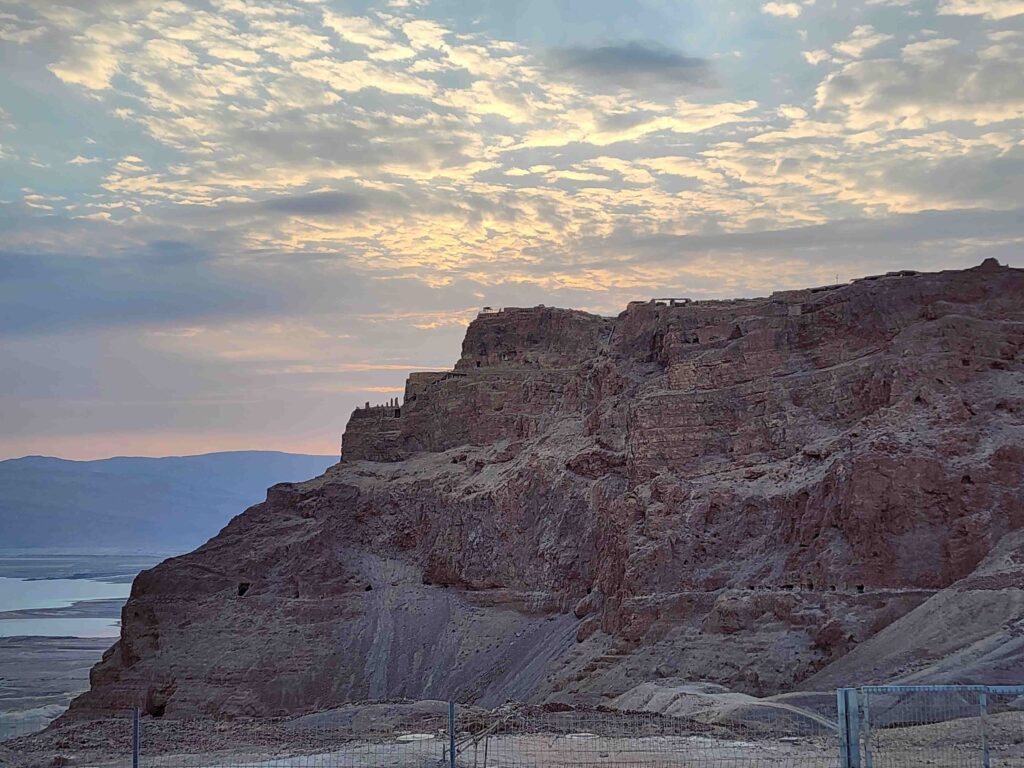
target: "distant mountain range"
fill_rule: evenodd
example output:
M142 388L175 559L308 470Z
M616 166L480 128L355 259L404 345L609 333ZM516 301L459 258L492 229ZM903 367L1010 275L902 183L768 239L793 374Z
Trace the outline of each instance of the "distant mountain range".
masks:
M265 489L276 483L310 479L338 461L336 456L301 455L276 452L248 451L162 458L120 457L89 462L37 456L0 461L0 549L41 548L57 550L176 552L192 549L217 533L232 517L265 498Z

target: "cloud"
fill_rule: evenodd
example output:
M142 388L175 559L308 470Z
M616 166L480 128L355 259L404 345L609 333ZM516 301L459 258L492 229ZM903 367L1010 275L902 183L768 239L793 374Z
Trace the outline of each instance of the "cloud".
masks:
M112 78L121 69L121 58L126 49L138 42L138 30L124 21L110 20L88 26L83 32L72 37L68 49L62 58L49 66L50 71L65 83L82 86L91 90L103 90L110 87Z
M976 239L981 232L987 240L1024 239L1024 207L1001 211L969 210L931 211L895 216L884 219L840 219L823 224L766 231L709 235L663 235L633 240L637 258L673 259L678 252L714 252L809 250L835 252L838 259L847 258L841 251L861 246L900 245Z
M302 215L319 216L330 215L334 216L349 215L366 211L370 207L367 199L363 196L347 192L333 191L328 191L296 196L289 196L270 200L262 204L265 210L293 215Z
M922 151L917 157L906 158L890 167L883 167L877 180L890 190L910 192L937 205L946 204L995 209L1016 207L1024 197L1024 148L1018 146L1006 151L977 149L969 152L954 151L945 156L933 157ZM991 231L984 234L991 238Z
M363 17L340 16L326 9L323 13L323 21L325 26L331 29L341 38L351 43L375 50L390 47L393 43L393 36L389 30L367 18Z
M803 10L800 4L793 2L766 2L761 7L762 13L779 17L798 18Z
M402 30L409 40L413 48L418 50L431 49L440 50L446 48L446 37L449 31L437 22L429 19L418 19L402 23Z
M431 96L436 90L432 82L378 66L368 61L358 60L340 61L323 58L306 61L296 62L292 65L292 71L309 79L319 81L338 91L356 92L372 88L399 95Z
M846 40L834 45L832 50L843 56L856 59L861 58L865 52L889 40L894 39L892 35L877 32L871 25L858 25Z
M713 80L709 60L690 56L655 43L629 42L592 47L583 46L558 48L551 51L549 58L554 71L600 87L625 88L641 88L663 86L688 86L709 85Z
M41 24L31 25L13 16L0 12L0 40L20 44L26 44L41 37L47 33L47 28Z
M831 56L826 50L817 50L805 51L801 53L803 57L811 66L816 66L824 62L831 60Z
M942 0L937 8L937 14L945 15L972 16L976 15L993 20L1001 20L1024 14L1024 0Z
M671 108L660 108L654 111L639 110L627 120L609 120L607 115L598 115L584 109L574 113L571 120L562 125L531 131L514 148L562 147L576 143L602 147L625 142L636 142L645 137L657 134L696 134L726 125L753 122L758 119L751 114L758 108L757 101L698 103L679 98Z
M1020 78L1020 66L1024 59L1024 45L1018 40L998 40L987 46L966 47L944 39L905 45L899 57L851 62L827 77L817 89L817 107L844 111L848 126L858 130L880 125L890 128L917 129L948 121L964 121L983 126L1024 117L1024 78Z
M49 69L54 75L65 83L83 86L91 90L102 90L109 87L112 78L119 68L118 57L111 47L99 44L89 44L84 42L58 62L50 65Z
M716 186L724 186L727 182L722 173L711 168L705 160L683 156L662 156L664 157L642 158L637 162L657 173L696 179L705 184Z
M261 314L281 308L286 299L271 281L260 281L257 290L251 275L225 273L212 263L184 257L180 252L154 244L124 255L105 257L91 257L76 253L34 253L0 250L0 313L4 315L3 335L38 334L114 326L159 325L176 322Z
M67 161L68 164L79 165L93 164L94 163L100 162L100 158L92 157L86 157L79 154Z

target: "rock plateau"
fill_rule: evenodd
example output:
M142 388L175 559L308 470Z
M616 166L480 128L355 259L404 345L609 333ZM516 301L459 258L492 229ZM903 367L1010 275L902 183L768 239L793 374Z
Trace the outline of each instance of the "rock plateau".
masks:
M356 410L343 436L343 461L310 482L279 485L201 548L140 574L124 611L121 637L92 671L91 689L74 702L70 717L140 705L149 715L268 715L310 711L359 700L450 698L491 707L508 699L601 703L657 678L711 681L751 695L909 675L918 681L983 640L967 667L972 680L1004 679L1023 668L1015 628L1022 620L1024 497L1024 272L989 261L974 269L926 274L900 273L833 286L732 301L634 302L615 319L546 306L481 314L467 329L460 358L451 371L410 374L401 403ZM985 628L971 627L971 607L984 605Z

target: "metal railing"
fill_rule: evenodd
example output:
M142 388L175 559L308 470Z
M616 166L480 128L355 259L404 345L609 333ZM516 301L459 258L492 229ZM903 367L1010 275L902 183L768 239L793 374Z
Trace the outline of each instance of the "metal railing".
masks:
M361 704L289 718L184 719L140 716L137 710L97 720L66 720L41 732L0 742L0 764L3 768L72 765L100 768L503 768L644 768L768 768L900 768L914 766L998 768L1024 765L1024 686L873 686L828 693L797 693L762 700L734 693L708 694L679 689L657 705L661 712L510 704L491 710L439 701Z

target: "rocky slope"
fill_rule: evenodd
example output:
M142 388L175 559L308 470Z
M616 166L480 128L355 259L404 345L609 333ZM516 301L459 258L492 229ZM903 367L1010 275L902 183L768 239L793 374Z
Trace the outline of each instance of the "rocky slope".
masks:
M746 301L634 303L615 319L544 307L483 314L467 330L461 357L452 371L411 374L401 404L356 410L343 437L344 462L308 483L278 485L206 545L139 575L124 611L122 637L92 672L92 688L72 706L72 716L140 704L152 715L267 714L310 710L350 700L450 697L492 706L507 699L605 701L655 677L711 680L754 695L788 690L826 670L903 616L925 609L936 593L968 577L1006 534L1024 526L1024 272L988 262L973 270L900 275Z

